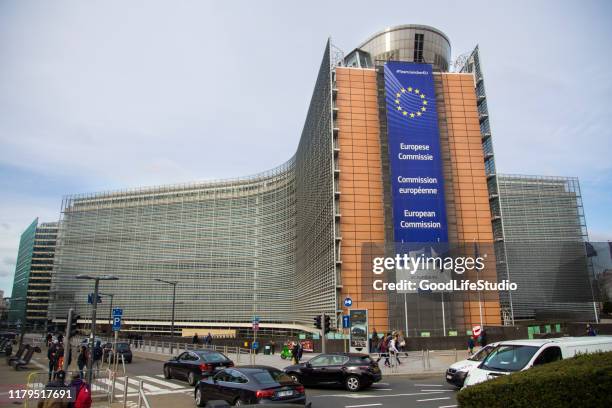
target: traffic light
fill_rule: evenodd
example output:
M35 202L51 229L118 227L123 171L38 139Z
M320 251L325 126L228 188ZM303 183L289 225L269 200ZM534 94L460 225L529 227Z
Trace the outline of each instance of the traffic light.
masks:
M316 315L318 316L314 317L314 327L318 329L320 329L322 328L321 323L321 315Z
M80 315L77 315L72 309L69 313L69 318L68 320L69 328L68 332L70 338L77 334L77 322L80 318Z
M331 331L331 319L329 315L325 315L324 324L324 334L326 334Z

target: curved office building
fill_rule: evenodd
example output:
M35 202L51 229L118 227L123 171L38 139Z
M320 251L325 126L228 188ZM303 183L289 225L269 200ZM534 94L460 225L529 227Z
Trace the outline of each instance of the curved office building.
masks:
M112 294L112 303L122 308L126 330L168 333L172 321L173 285L158 281L176 282L175 323L183 335L214 330L243 331L237 334L244 338L254 316L259 316L261 330L284 334L313 331L313 317L323 312L334 317L331 324L337 327L341 316L349 313L342 300L351 297L354 309L368 309L369 331L403 329L412 336L455 335L477 324L499 325L512 308L511 304L501 310L498 292L443 293L381 293L373 290L371 256L402 242L446 243L461 248L470 255L489 253L486 270L464 278L497 281L498 269L505 271L505 253L491 243L505 240L495 232L500 220L492 146L485 95L477 48L459 72L450 72L450 41L446 35L433 27L405 24L376 33L348 55L342 56L328 43L325 50L296 155L280 167L255 176L236 180L170 186L66 197L63 202L48 316L60 321L73 306L86 323L91 309L86 300L94 282L75 279L77 274L114 275L120 280L102 282L101 293ZM104 295L98 314L105 319L110 307L109 295ZM394 270L385 278L398 279Z

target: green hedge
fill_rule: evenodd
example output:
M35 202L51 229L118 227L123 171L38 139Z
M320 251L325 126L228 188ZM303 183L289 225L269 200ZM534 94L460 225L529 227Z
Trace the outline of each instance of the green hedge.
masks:
M612 407L612 352L581 355L571 359L559 361L524 371L501 377L464 389L457 394L458 405L463 408L484 407L488 408L505 407L545 408L562 407Z

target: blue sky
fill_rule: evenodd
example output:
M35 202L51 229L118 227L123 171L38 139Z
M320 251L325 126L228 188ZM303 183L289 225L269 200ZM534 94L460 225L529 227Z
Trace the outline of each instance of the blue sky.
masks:
M388 26L405 23L431 24L450 36L454 57L468 51L479 43L487 89L498 171L507 173L579 176L591 240L612 240L612 221L607 213L612 206L612 109L611 2L602 1L562 1L470 2L360 1L259 2L155 1L55 2L7 0L0 2L0 252L0 289L10 294L20 234L37 215L42 222L58 220L62 196L74 193L239 176L259 172L283 163L295 152L327 36L344 51L349 51L371 34Z

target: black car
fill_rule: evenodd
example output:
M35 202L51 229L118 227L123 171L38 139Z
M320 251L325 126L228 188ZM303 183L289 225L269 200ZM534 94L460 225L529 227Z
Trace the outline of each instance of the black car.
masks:
M175 379L187 380L190 385L195 385L202 378L214 375L219 370L228 367L233 367L234 363L226 356L219 352L208 350L199 350L195 351L186 351L175 357L164 364L163 372L166 379L177 378Z
M377 363L366 354L352 353L332 353L318 355L305 363L289 366L283 370L296 381L307 386L331 384L338 384L343 385L348 391L357 391L360 389L368 387L382 379L382 373Z
M121 361L121 355L126 363L132 363L133 355L129 343L123 342L119 342L121 343L117 343L117 353L119 356L119 361ZM113 343L107 343L102 346L103 350L103 357L106 362L110 355L110 358L112 361L114 359L113 352Z
M251 404L296 404L305 405L306 399L304 387L284 372L276 368L265 366L244 366L239 368L231 368L223 369L213 376L200 381L195 390L195 401L197 406L201 407L206 405L208 401L221 400L237 406Z

